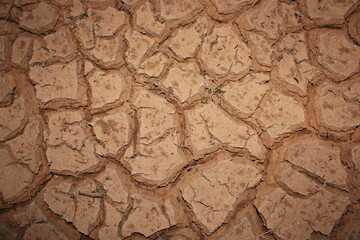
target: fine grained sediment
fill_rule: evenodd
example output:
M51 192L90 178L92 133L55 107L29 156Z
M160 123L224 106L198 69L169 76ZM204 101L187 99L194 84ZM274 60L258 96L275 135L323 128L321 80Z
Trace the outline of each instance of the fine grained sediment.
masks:
M0 239L101 239L237 240L242 239L360 239L360 215L360 77L359 73L360 39L359 1L353 0L298 0L294 1L266 0L52 0L2 0L0 7Z

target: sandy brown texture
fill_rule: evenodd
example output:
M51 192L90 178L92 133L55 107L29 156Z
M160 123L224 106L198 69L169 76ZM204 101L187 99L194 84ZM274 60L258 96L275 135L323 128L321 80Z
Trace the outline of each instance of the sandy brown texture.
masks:
M0 0L0 239L81 240L156 240L306 240L360 240L360 66L360 2L355 0L63 0Z

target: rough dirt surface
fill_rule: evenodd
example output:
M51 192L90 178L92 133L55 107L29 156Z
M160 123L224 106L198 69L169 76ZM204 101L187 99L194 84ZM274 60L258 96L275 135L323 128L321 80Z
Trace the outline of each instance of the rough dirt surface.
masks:
M111 239L143 240L148 239L181 240L303 240L354 240L360 238L360 3L356 0L52 0L0 0L0 239L52 240Z

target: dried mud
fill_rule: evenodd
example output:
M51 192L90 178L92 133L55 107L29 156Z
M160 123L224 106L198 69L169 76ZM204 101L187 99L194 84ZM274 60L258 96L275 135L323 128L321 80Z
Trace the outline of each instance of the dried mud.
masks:
M359 70L360 44L360 3L355 0L220 0L1 0L0 8L0 239L114 239L222 240L255 239L360 239L360 75Z

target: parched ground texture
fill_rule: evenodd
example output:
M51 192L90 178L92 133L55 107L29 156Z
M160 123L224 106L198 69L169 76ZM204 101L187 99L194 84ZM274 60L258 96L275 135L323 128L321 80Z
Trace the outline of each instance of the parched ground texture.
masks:
M198 240L307 239L360 239L360 2L353 0L75 0L0 0L0 239L52 240L95 239L105 240L130 239Z

